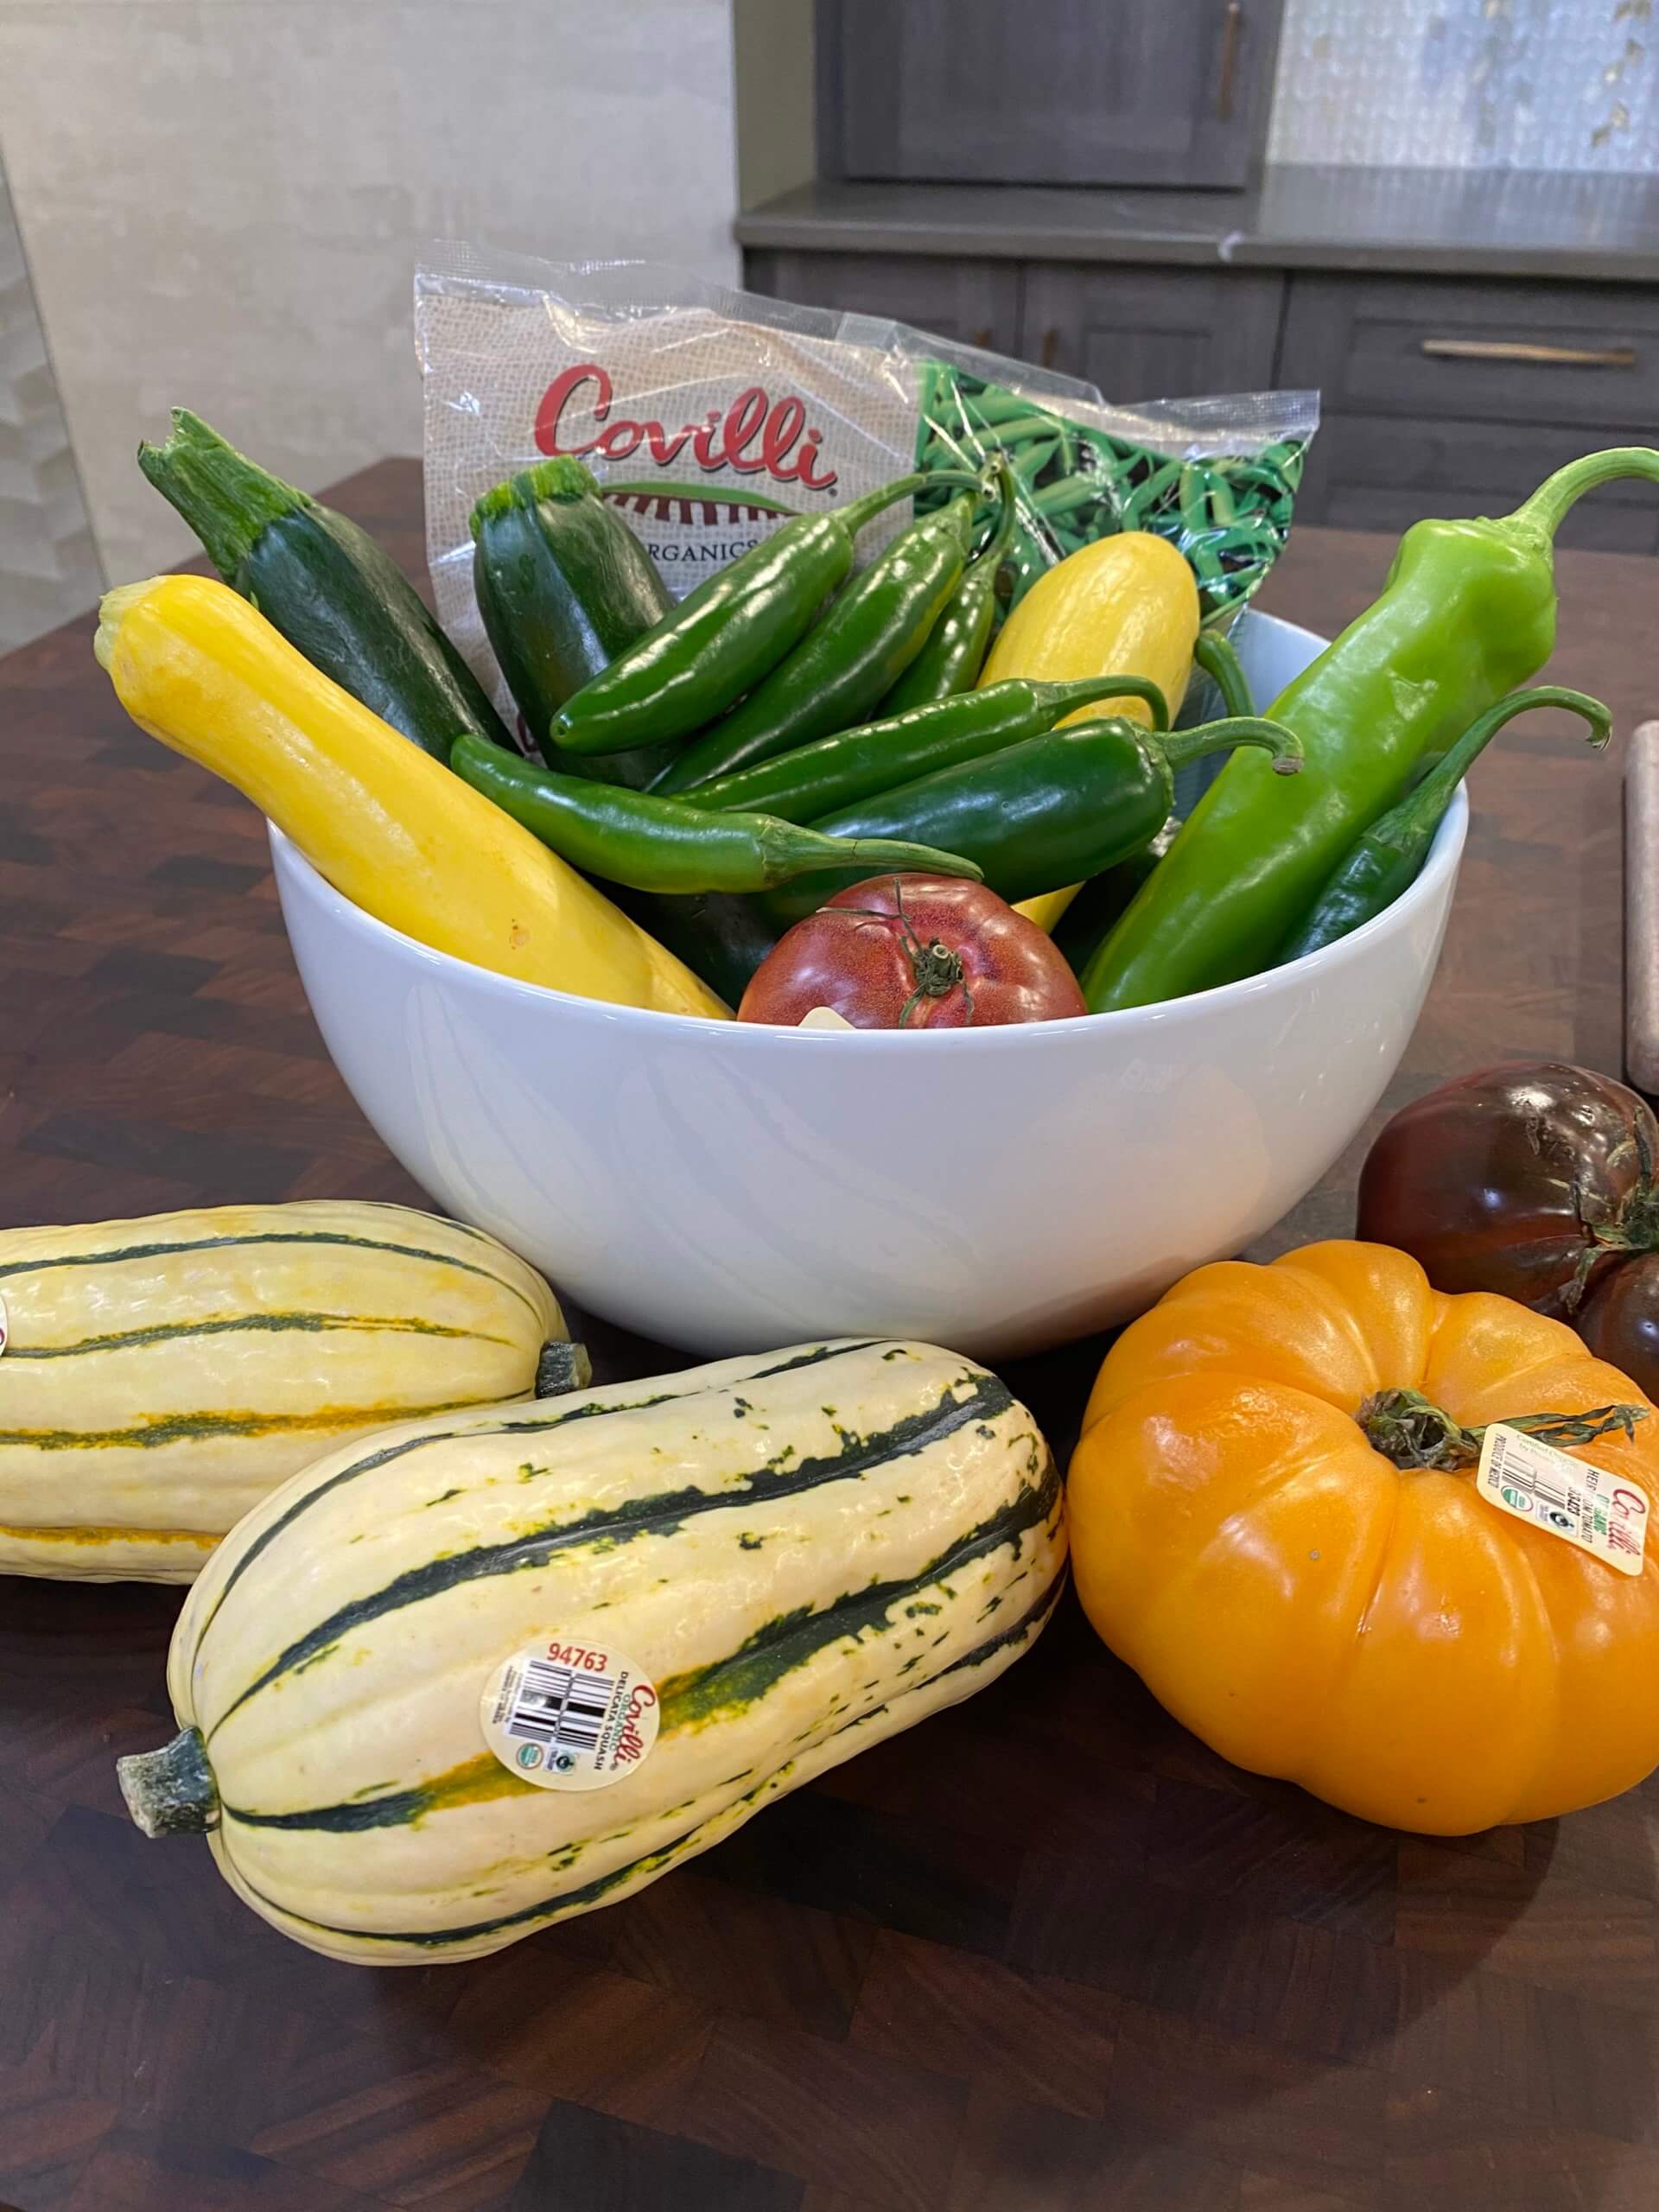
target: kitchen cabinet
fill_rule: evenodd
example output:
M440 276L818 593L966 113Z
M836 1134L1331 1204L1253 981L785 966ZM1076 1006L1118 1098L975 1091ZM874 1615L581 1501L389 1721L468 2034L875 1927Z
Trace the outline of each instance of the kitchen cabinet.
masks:
M1193 393L1262 389L1272 385L1284 292L1284 280L1275 272L1227 273L1129 266L1034 264L1024 269L1019 355L1092 383L1110 397L1128 401Z
M1173 242L1167 264L1138 232L1119 258L1053 259L972 240L964 231L941 253L748 249L747 281L756 290L889 316L1084 378L1119 401L1278 388L1318 388L1323 413L1296 509L1303 521L1397 532L1421 516L1501 513L1512 508L1554 467L1596 446L1659 441L1659 285L1472 278L1463 273L1405 276L1192 261L1189 238ZM1561 543L1615 550L1659 551L1659 502L1651 486L1636 481L1606 486L1572 510L1560 531Z
M943 182L1243 187L1264 137L1280 29L1281 0L820 0L817 20L819 167L826 176Z
M801 303L899 320L967 345L1021 359L1019 307L1020 270L1015 263L982 262L944 257L751 251L746 257L746 282L750 289Z

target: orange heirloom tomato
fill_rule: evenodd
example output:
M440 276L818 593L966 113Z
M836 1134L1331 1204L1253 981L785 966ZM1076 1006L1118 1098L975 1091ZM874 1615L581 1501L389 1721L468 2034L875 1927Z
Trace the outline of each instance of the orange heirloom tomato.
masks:
M1649 1404L1619 1371L1592 1357L1569 1329L1503 1297L1436 1294L1415 1260L1383 1245L1328 1241L1262 1266L1225 1262L1192 1273L1120 1338L1102 1365L1068 1480L1073 1570L1082 1603L1097 1631L1179 1720L1241 1767L1293 1780L1333 1805L1379 1822L1440 1835L1546 1818L1611 1797L1659 1764L1659 1561L1651 1545L1634 1577L1489 1503L1476 1491L1470 1430L1497 1421ZM1628 1434L1614 1429L1571 1450L1659 1501L1659 1416L1649 1412ZM1443 1435L1461 1467L1407 1464ZM1402 1389L1421 1395L1402 1408L1370 1402Z

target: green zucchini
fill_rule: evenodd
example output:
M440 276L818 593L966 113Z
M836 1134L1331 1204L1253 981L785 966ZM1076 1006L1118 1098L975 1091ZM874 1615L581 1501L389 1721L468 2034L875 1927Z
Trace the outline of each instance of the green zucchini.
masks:
M475 595L486 633L530 736L552 767L642 790L678 747L649 747L601 760L565 755L550 739L551 720L569 697L671 611L673 602L646 551L620 518L603 503L593 474L576 460L558 456L519 473L480 499L471 514Z
M188 410L175 409L172 433L163 445L140 444L141 470L193 529L223 580L248 600L315 666L397 730L446 764L454 739L463 730L512 750L506 732L480 683L396 563L360 526L257 467Z

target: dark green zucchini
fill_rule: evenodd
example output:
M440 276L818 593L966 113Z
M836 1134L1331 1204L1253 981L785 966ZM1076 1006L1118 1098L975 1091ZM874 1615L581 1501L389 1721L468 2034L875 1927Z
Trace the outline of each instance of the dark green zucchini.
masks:
M511 749L511 741L481 685L395 563L363 529L245 459L188 410L174 410L172 434L163 445L140 444L140 469L193 529L223 580L251 602L310 663L424 750L447 763L453 740L463 730Z
M471 516L475 594L486 633L527 730L550 766L607 781L642 790L677 747L643 747L600 761L564 756L550 740L551 720L566 701L671 610L673 602L647 553L621 518L602 502L594 477L576 460L558 456L519 473L480 499Z

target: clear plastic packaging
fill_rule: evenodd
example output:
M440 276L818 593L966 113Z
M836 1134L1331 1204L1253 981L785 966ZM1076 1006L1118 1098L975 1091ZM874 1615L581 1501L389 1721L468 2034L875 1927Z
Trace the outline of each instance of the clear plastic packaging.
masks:
M1318 421L1315 393L1256 394L1111 408L1092 386L882 320L765 299L638 261L563 265L448 245L434 249L415 280L415 329L423 384L427 542L440 621L510 711L474 601L469 516L477 499L518 470L559 452L580 456L650 553L671 592L680 597L796 513L821 512L917 467L977 466L998 450L997 429L1023 423L1018 589L1077 543L1130 526L1163 530L1193 560L1209 619L1225 620L1265 576L1287 529L1302 452ZM870 527L860 544L868 559L906 519L902 505Z

